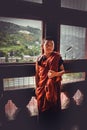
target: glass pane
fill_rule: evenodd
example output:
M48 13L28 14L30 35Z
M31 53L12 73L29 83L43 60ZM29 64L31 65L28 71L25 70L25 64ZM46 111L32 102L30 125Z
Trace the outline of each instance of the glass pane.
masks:
M25 1L38 3L42 4L42 0L22 0L20 1Z
M11 90L25 88L35 88L35 77L33 76L31 77L27 77L13 78L7 78L3 79L4 89L5 90Z
M69 8L74 9L80 10L87 11L87 0L61 0L61 7Z
M81 72L77 73L67 73L62 76L62 85L63 83L67 83L74 82L81 81L85 80L85 72Z
M86 44L86 28L73 26L63 25L61 25L60 34L60 52L64 60L65 59L69 60L74 59L74 60L81 59L85 59L86 57L86 50L85 52Z
M4 63L7 62L11 63L16 62L32 62L36 61L37 56L41 53L40 45L42 38L42 21L35 20L23 19L14 18L4 17L0 17L0 63Z

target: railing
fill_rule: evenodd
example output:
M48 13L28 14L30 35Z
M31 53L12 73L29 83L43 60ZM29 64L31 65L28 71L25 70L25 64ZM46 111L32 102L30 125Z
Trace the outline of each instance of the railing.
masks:
M3 79L10 78L18 78L35 76L35 64L30 63L32 64L24 63L26 64L20 63L21 64L16 63L12 64L0 64L0 111L1 115L0 116L0 120L4 119L5 115L6 109L10 107L6 107L7 104L14 104L15 108L21 108L23 109L27 107L28 109L29 107L29 102L31 102L32 97L35 96L34 89L34 87L30 87L17 89L5 90L4 88L4 84ZM65 61L64 64L66 72L67 73L74 73L83 72L85 73L85 77L84 80L68 83L63 83L61 87L61 99L63 93L65 95L67 99L71 100L75 97L74 95L77 91L77 96L79 92L82 97L84 97L83 100L83 101L86 105L87 96L86 92L87 92L87 60L78 60L74 61L75 60L71 61ZM78 107L78 104L77 105Z

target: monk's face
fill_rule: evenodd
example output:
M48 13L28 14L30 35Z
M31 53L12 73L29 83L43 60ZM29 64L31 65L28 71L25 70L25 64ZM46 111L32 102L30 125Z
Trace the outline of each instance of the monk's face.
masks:
M46 40L43 46L44 52L44 53L49 54L53 52L54 48L54 42L51 40Z

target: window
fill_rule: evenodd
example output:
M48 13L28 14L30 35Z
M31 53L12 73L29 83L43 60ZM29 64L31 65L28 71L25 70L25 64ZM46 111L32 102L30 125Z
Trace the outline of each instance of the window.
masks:
M85 59L86 57L86 53L85 49L86 45L86 28L73 26L63 25L61 25L60 34L60 52L63 58L63 59L67 60L65 59L69 60L74 59L74 60L81 59Z
M86 59L86 28L80 27L71 26L65 25L61 25L60 34L60 52L64 60L73 60L74 63L76 61L74 60L82 59ZM77 73L71 73L65 74L63 75L63 79L62 83L73 82L85 80L85 74L84 72L81 72Z
M78 10L87 11L87 0L61 0L61 7L69 8Z
M35 76L30 76L32 77L21 77L17 78L19 77L15 78L4 78L3 80L4 90L12 90L19 89L23 88L21 89L26 88L35 88Z
M36 61L37 56L41 53L40 45L42 38L42 21L35 20L23 19L4 17L0 17L0 63L4 63L6 62L10 63L17 62L32 62Z
M20 0L22 1L26 1L31 2L38 3L42 4L42 0Z
M78 72L80 73L69 73L65 74L62 76L63 80L62 79L62 84L66 83L75 82L81 81L85 80L85 72L81 73L83 72Z

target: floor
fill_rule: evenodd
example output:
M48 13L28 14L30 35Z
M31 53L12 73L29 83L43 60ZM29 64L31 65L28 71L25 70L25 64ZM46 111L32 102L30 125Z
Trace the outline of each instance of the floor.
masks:
M87 130L87 107L85 106L80 107L82 106L79 107L81 108L74 107L71 109L67 109L63 110L59 117L59 119L57 123L57 127L53 128L52 130ZM7 117L3 119L3 120L0 124L0 130L39 130L38 123L38 117L36 116L31 116L27 108L23 109L21 109L17 110L15 117L15 119L8 119ZM51 127L50 129L44 129L47 130L51 130Z

